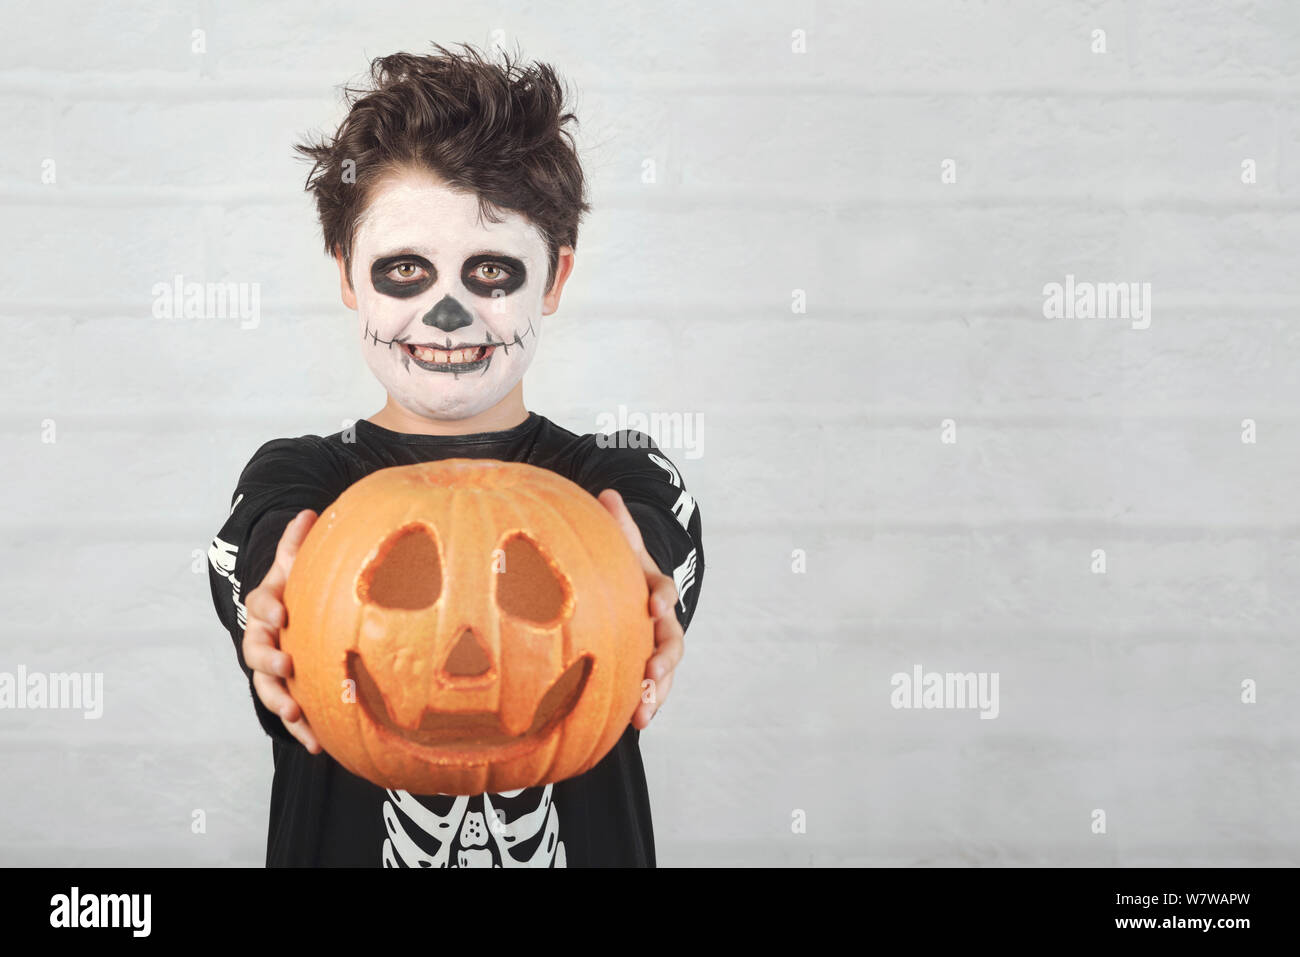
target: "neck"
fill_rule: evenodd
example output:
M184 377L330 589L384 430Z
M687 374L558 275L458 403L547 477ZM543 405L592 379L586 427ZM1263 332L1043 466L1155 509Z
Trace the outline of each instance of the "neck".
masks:
M384 407L378 412L368 417L367 421L383 428L402 433L436 435L459 435L506 430L522 424L529 416L522 397L522 381L500 402L487 410L467 418L446 420L428 418L411 412L400 405L390 395Z

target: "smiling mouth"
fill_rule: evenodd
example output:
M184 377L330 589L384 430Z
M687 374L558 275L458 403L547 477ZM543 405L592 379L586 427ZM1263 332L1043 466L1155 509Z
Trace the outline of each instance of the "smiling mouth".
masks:
M497 713L483 711L453 712L424 709L417 728L402 727L392 718L377 683L368 671L358 652L348 652L346 665L348 677L354 679L358 701L374 725L415 744L433 748L505 749L513 745L527 744L530 748L539 744L567 717L581 697L592 668L591 655L581 655L553 682L540 698L530 725L521 735L511 735L504 729Z
M485 376L498 347L509 357L511 346L525 348L523 341L528 334L537 335L530 318L526 330L516 330L512 339L495 340L489 331L485 343L453 345L449 335L442 345L431 343L411 343L408 336L381 339L367 320L362 340L369 340L372 345L383 345L391 350L395 347L400 351L402 365L408 373L412 362L421 368L429 371L454 374L458 380L461 375L477 372Z
M400 343L402 350L419 366L430 371L464 374L486 369L497 346L492 344L451 349L429 345L418 345L407 343Z

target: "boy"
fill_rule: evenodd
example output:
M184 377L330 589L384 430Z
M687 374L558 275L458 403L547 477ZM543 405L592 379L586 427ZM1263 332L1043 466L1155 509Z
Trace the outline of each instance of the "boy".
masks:
M315 162L306 187L315 194L327 251L338 263L343 302L358 313L358 337L365 360L388 394L384 408L342 433L271 440L260 447L241 473L228 518L211 545L209 570L214 602L248 676L259 721L273 740L274 772L267 850L267 866L655 866L653 832L638 739L669 691L704 574L700 514L674 465L641 433L576 436L524 407L521 382L573 266L578 221L587 208L584 178L567 129L560 83L547 65L492 64L467 45L462 56L436 44L437 55L395 54L372 63L372 90L351 92L350 110L334 138L297 147ZM645 668L648 692L615 748L584 775L543 787L470 798L385 790L349 773L324 753L284 682L294 666L276 640L286 617L281 598L294 555L314 521L347 487L376 469L452 457L476 457L525 462L556 471L593 493L618 521L646 572L657 649Z

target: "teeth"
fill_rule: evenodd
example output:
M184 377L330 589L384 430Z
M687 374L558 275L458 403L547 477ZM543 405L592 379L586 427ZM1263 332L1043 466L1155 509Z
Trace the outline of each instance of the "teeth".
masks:
M418 346L412 346L411 349L415 356L422 361L438 364L461 364L473 362L479 358L480 347L467 348L456 350L449 350Z

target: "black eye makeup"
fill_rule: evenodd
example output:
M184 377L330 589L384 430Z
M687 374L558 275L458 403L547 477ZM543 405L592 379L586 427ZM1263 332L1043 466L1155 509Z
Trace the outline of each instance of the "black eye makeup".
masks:
M476 294L489 298L498 295L508 295L521 287L527 279L526 267L523 262L513 257L496 254L482 254L473 256L466 260L462 268L462 280L467 288Z
M378 258L371 267L371 278L373 286L378 293L398 298L409 298L420 294L432 286L436 279L436 272L432 264L421 256L412 253Z
M434 285L437 279L436 269L428 259L416 253L399 253L376 259L371 268L371 279L374 289L381 294L396 298L410 298L420 295ZM504 254L484 253L467 258L462 268L462 280L467 289L477 295L488 298L508 295L523 286L527 277L526 265L520 260Z

